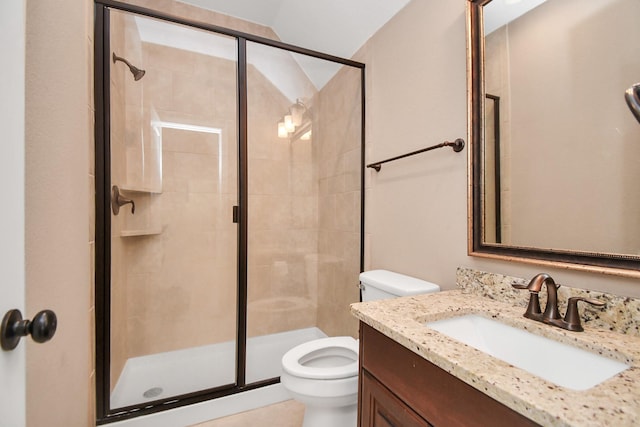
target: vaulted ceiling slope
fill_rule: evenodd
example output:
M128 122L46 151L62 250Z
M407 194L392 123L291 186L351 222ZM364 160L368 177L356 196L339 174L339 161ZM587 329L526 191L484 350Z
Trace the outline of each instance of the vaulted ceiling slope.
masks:
M351 58L356 51L377 31L411 0L181 0L179 1L270 27L277 34L281 41L291 44L345 58Z

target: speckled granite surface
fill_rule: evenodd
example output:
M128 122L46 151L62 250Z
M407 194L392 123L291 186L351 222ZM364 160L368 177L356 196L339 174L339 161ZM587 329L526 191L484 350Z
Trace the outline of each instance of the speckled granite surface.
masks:
M494 275L478 278L479 271L461 269L458 278L463 289L396 299L353 304L351 310L356 317L433 363L509 407L544 426L634 426L640 424L640 338L633 333L624 334L595 326L606 322L603 316L584 323L585 331L580 333L566 331L522 317L529 293L509 290L512 278ZM428 328L422 325L426 322L473 313L496 319L502 322L627 363L632 367L586 391L573 391L551 383ZM637 318L623 316L624 320L616 323L614 329L632 331ZM508 288L498 285L507 283Z
M587 304L578 304L583 324L626 334L630 334L640 337L640 300L611 294L584 290L557 283L561 285L558 291L559 308L561 313L565 313L568 297L579 296L599 299L607 304L602 308L591 306ZM528 284L531 278L524 279L459 267L456 273L456 282L458 287L466 293L472 293L496 300L507 302L526 307L529 296L528 291L515 289L510 285L513 283ZM546 292L544 288L539 295L542 307L546 302Z

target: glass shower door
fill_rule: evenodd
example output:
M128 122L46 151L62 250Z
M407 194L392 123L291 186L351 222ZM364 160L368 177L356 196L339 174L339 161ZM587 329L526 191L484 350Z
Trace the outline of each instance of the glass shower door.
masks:
M246 382L253 383L281 376L281 357L296 345L326 336L349 335L357 336L357 322L349 313L349 303L359 301L357 284L360 271L361 213L361 168L362 136L361 69L351 66L254 42L247 42L247 160L248 164L247 333Z
M111 186L110 357L110 408L120 408L201 391L234 386L236 381L237 272L238 231L233 219L233 208L238 203L237 92L237 41L233 38L115 10L110 11L110 182Z

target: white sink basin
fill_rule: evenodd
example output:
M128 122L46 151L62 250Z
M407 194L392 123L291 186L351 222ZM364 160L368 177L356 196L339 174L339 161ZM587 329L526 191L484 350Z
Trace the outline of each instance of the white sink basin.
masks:
M626 370L629 366L623 363L565 344L477 315L466 315L438 321L425 323L425 325L448 336L557 385L577 391L586 390Z

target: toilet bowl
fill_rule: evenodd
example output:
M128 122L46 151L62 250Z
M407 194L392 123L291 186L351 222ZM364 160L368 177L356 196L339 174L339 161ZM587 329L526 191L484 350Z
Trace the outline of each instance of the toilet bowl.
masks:
M357 422L358 360L358 341L351 337L342 336L318 339L294 347L283 356L281 382L295 400L305 404L305 411L303 427L355 427ZM440 291L439 285L385 270L375 270L361 273L360 278L363 301L367 301Z
M303 427L354 427L357 420L358 360L358 342L351 337L331 337L311 341L297 346L290 350L283 356L281 382L295 400L305 404L305 411Z

